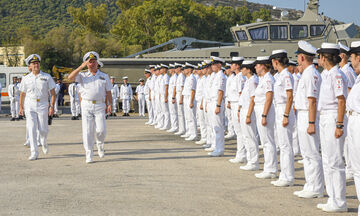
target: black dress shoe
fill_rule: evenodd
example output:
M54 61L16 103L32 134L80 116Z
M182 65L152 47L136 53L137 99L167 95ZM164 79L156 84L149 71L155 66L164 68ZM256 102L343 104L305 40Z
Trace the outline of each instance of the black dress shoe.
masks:
M113 113L113 116L117 116L116 113Z
M10 121L15 121L15 118L11 118Z
M127 115L128 116L130 116L128 112Z
M25 118L23 116L19 116L19 119L22 120Z
M72 116L71 120L76 120L76 117L74 116Z

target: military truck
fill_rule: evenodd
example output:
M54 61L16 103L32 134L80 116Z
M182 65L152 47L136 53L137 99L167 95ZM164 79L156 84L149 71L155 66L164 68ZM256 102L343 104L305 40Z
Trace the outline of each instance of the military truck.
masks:
M230 27L231 32L235 43L227 43L199 40L192 38L183 37L174 39L167 42L131 55L125 58L104 58L100 60L105 64L103 71L118 78L117 82L120 82L122 76L128 76L130 83L136 83L140 77L143 77L144 69L150 64L170 63L177 62L182 63L187 62L194 63L202 61L212 56L218 56L230 61L232 56L242 56L246 59L254 59L258 56L263 56L270 55L273 49L284 49L288 51L289 59L296 59L295 51L297 50L297 44L299 40L305 40L319 48L322 42L331 42L336 43L340 42L350 47L351 41L360 40L360 38L355 38L358 32L354 23L338 25L334 25L330 19L326 19L323 15L319 15L319 0L310 0L304 14L299 20L289 20L285 10L283 12L280 21L259 22L243 25ZM173 43L174 49L164 52L152 52L159 48ZM193 44L202 44L213 45L212 47L202 48L194 48Z

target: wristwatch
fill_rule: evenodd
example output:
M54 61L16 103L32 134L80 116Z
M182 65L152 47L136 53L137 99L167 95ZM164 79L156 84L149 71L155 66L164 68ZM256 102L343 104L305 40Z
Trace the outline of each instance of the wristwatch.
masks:
M335 128L339 129L343 129L344 125L339 125L341 124L335 126L337 127Z
M217 107L221 107L222 106L217 104Z
M262 113L262 117L265 118L268 116L264 114L263 115Z

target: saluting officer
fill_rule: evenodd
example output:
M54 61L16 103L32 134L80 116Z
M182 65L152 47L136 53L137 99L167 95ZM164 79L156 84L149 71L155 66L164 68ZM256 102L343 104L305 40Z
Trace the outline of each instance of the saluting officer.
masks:
M117 84L115 82L115 77L113 76L111 76L110 79L112 86L111 92L112 96L112 105L113 103L112 114L111 112L110 116L116 116L117 109L118 105L118 99L120 95L119 92L119 88Z
M112 108L111 83L108 75L102 72L98 68L98 61L99 57L98 53L91 51L84 55L82 64L68 76L68 79L79 83L80 87L81 101L82 123L83 142L86 155L86 163L93 163L93 146L95 142L94 135L95 134L99 157L104 158L104 142L106 134L106 128L105 115L112 112ZM88 70L87 72L79 72L87 66Z
M348 96L346 104L349 112L349 117L347 127L347 135L349 154L349 159L352 165L352 170L354 174L354 179L358 200L360 200L360 162L359 158L360 152L360 144L359 146L360 135L359 131L360 125L360 75L359 77L360 71L360 41L356 41L351 43L351 47L349 52L351 55L351 62L354 69L357 75L357 78ZM360 215L360 204L358 207L358 215Z
M19 120L19 87L17 83L17 77L13 77L13 83L8 86L8 93L10 101L11 118L10 122L11 121Z
M41 71L40 68L40 62L41 60L40 56L36 54L32 54L27 58L25 59L25 63L30 67L32 72L24 77L21 85L20 92L21 90L20 97L19 114L24 116L24 102L26 97L27 102L25 107L26 119L26 126L29 133L31 156L30 154L29 160L36 160L38 157L37 134L37 129L39 130L40 140L44 154L48 153L47 135L48 133L48 116L53 115L54 111L54 105L56 97L54 87L55 89L55 83L50 75ZM51 94L51 104L49 108L49 91Z
M321 81L321 77L312 62L316 54L316 48L306 41L299 41L298 44L297 56L298 68L301 74L295 98L295 108L297 111L297 125L300 149L303 159L305 180L306 182L302 191L294 191L294 195L304 198L311 198L322 197L324 188L323 179L322 160L319 151L319 145L320 141L319 138L318 125L319 127L316 109L317 107L317 100L319 96Z
M318 109L320 114L319 121L319 127L321 146L321 150L326 190L329 197L325 204L318 204L317 207L327 212L340 212L347 211L346 196L345 164L343 160L344 144L346 129L343 125L347 123L347 117L345 116L346 104L346 100L348 89L347 79L339 68L338 64L341 60L339 56L340 52L340 48L338 44L328 43L322 43L321 48L316 51L320 54L320 57L324 70L321 75L322 81L320 89Z
M123 78L123 84L121 85L120 92L120 98L122 101L123 116L129 116L130 107L130 103L133 97L133 93L131 85L128 82L128 77L126 76L124 77Z

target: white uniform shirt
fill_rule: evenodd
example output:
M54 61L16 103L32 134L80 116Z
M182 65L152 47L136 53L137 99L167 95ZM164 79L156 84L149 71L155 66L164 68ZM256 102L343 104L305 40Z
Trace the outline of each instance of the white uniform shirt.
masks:
M201 77L197 80L196 92L195 97L195 98L197 102L201 102L202 98L203 100L204 92L204 86L206 78L207 77L203 76Z
M209 102L211 101L211 97L210 90L216 74L217 73L213 72L211 74L207 76L204 87L204 97L208 103Z
M8 92L9 98L10 100L14 100L18 101L19 100L19 96L20 92L19 85L17 84L10 84L8 87Z
M114 83L115 84L112 84L111 92L112 96L112 99L117 99L119 96L119 89L118 85Z
M294 81L293 96L293 101L295 101L296 93L298 85L300 78L296 73L293 73L292 76Z
M214 74L214 77L212 81L211 86L209 90L209 93L210 101L215 102L217 102L218 98L218 94L219 90L223 91L225 96L226 92L226 78L223 71L221 69L220 71Z
M353 69L350 65L350 63L345 64L342 68L341 66L341 69L344 73L347 78L348 82L348 88L352 88L352 87L354 84L357 77L357 76Z
M184 86L185 81L185 77L183 73L179 73L177 77L176 84L176 90L177 94L181 94L180 95L182 94L182 89Z
M286 104L287 100L287 95L286 91L288 90L292 90L294 85L294 82L292 74L289 72L287 68L286 68L279 73L278 72L274 86L274 104Z
M305 69L300 78L296 94L295 101L295 108L299 110L307 110L309 109L308 98L310 97L318 99L320 91L320 87L322 80L320 75L313 64L312 64Z
M169 78L168 74L164 74L163 76L162 74L162 77L160 85L160 95L163 96L165 95L166 87L165 89L166 85L169 85Z
M144 95L145 93L145 85L140 86L142 85L138 85L135 92L139 95Z
M341 70L339 69L338 65L337 65L328 70L324 70L321 75L322 79L320 90L318 107L318 111L325 110L337 110L338 106L338 101L337 97L342 96L347 97L347 81L345 76L343 75Z
M255 74L245 81L244 87L242 91L242 93L239 99L239 105L241 105L243 109L248 109L248 108L250 104L250 98L254 96L255 96L255 91L259 83L259 78Z
M233 74L232 72L229 76L224 74L225 75L226 89L229 90L232 79L233 80L235 76L234 72ZM226 91L226 95L225 93L224 96L226 102L230 100L228 100L229 96L229 91Z
M160 90L161 90L160 87L161 89L160 85L161 87L162 77L164 76L160 75L158 76L157 77L157 78L155 82L154 89L155 96L159 98Z
M60 90L60 84L56 84L55 87L55 94L58 95Z
M37 111L36 107L37 108L43 109L47 109L49 104L49 91L50 91L55 88L55 83L51 76L48 74L41 71L40 72L37 76L32 73L30 73L23 78L21 85L20 91L25 93L26 94L27 102L25 108L30 111Z
M69 95L71 99L75 99L77 102L79 99L79 86L74 83L71 83L68 88Z
M176 87L177 79L177 74L173 74L170 79L169 81L168 98L171 99L172 99L174 91L174 87Z
M360 93L359 95L360 89L360 76L357 76L357 79L356 79L351 91L350 92L347 98L346 104L347 108L347 110L352 111L356 111L354 112L360 113Z
M145 97L146 95L148 100L149 90L151 90L150 85L151 87L151 77L147 78L147 79L145 83L144 91Z
M79 73L77 76L75 81L78 82L80 88L80 92L82 99L92 101L103 101L105 102L106 93L107 91L111 91L111 83L108 75L98 70L96 74L94 76L90 71Z
M256 105L261 104L265 104L266 100L266 93L269 92L273 92L274 90L274 86L275 80L273 76L272 76L270 72L267 72L264 76L259 78L259 83L255 91L255 96L254 101Z
M120 99L127 99L129 100L133 97L133 93L131 85L129 84L126 85L122 84L120 90Z
M197 82L196 81L196 76L195 78L194 74L190 74L190 75L186 77L184 85L184 88L182 94L185 96L191 96L192 92L192 90L195 90L196 91Z

